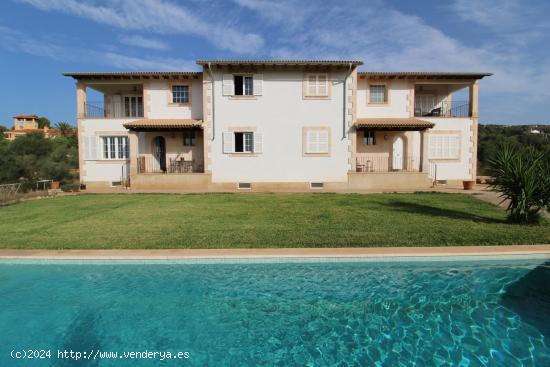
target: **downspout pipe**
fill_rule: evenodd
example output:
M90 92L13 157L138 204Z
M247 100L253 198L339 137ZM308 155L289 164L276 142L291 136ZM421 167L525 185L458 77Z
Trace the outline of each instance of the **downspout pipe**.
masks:
M344 79L343 86L343 122L342 129L343 127L342 134L342 139L343 141L346 137L346 133L347 129L346 119L347 93L347 81L352 72L353 65L350 62L348 72L345 77Z
M210 140L214 141L215 137L215 88L215 81L213 75L213 73L211 68L211 64L209 61L208 66L209 74L212 85L211 91L212 97L212 139Z

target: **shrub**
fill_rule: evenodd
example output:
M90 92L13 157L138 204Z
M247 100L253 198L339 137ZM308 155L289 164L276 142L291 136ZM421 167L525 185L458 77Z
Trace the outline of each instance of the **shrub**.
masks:
M508 201L508 216L510 221L521 223L533 223L539 221L541 211L550 209L550 159L542 152L531 146L523 147L508 145L503 145L496 152L489 161L490 174L496 179L490 185L494 190L500 192L503 199Z
M72 192L74 190L75 186L74 184L69 183L65 183L60 186L61 191L66 192Z

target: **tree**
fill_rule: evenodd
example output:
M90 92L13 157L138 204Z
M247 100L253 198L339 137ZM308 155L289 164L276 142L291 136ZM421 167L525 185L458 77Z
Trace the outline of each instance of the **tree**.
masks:
M550 210L550 156L532 146L524 147L506 144L499 148L489 161L489 171L495 180L491 185L494 190L500 192L503 199L508 201L508 216L510 221L521 223L532 223L540 221L540 212L544 210Z
M51 125L50 121L48 118L44 117L39 117L35 115L35 116L37 119L38 124L38 128L43 129L44 127L48 127L48 129Z
M62 122L58 122L55 126L55 129L57 129L63 137L67 137L75 134L75 128L67 122L61 121Z
M6 131L8 131L8 128L2 125L0 125L0 144L1 142L6 140L4 133Z
M48 139L40 132L36 132L17 137L14 141L4 143L0 141L0 183L9 183L20 182L24 183L26 187L33 187L34 181L42 179L52 179L61 181L63 183L71 183L74 179L72 171L78 167L78 154L75 136L61 137L54 139Z

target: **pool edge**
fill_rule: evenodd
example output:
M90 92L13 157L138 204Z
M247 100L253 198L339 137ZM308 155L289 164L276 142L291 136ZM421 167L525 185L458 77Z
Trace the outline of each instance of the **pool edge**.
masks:
M352 258L365 257L374 258L397 257L455 257L521 255L550 256L550 244L540 245L483 246L416 247L380 247L358 248L276 248L250 249L246 248L228 249L102 249L84 250L80 249L66 250L22 249L0 249L0 259L9 260L23 259L64 260L157 260L200 259L240 259L269 258Z

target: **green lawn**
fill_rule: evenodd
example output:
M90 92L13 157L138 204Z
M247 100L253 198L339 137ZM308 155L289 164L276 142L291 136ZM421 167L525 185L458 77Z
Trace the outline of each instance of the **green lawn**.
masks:
M0 208L0 248L204 248L269 247L336 247L430 245L482 245L550 243L550 223L532 226L523 226L506 223L504 211L468 195L433 193L409 194L196 194L188 195L154 194L83 195L31 201Z

